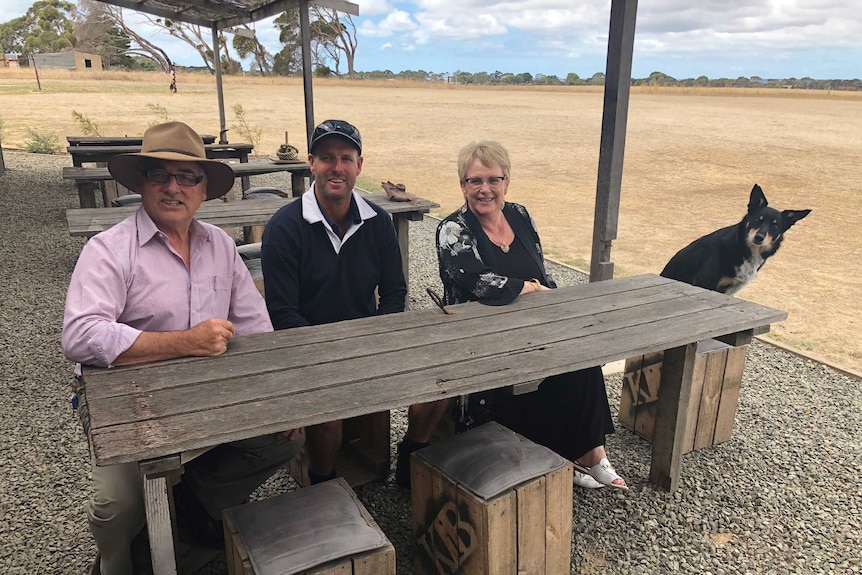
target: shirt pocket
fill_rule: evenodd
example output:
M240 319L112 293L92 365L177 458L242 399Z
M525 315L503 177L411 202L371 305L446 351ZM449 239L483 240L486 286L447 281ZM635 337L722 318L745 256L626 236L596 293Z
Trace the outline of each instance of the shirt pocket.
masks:
M221 276L207 276L206 278L202 278L197 290L199 301L196 307L199 311L200 315L199 320L203 321L211 318L228 319L230 307L232 288L232 278Z

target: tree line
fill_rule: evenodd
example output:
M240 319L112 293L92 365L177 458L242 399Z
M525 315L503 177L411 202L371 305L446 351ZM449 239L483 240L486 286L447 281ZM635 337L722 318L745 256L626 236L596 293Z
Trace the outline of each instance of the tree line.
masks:
M0 24L0 47L4 52L17 54L25 66L30 54L76 50L100 55L106 67L134 70L160 70L168 72L177 68L167 52L146 38L127 23L122 8L93 0L79 0L77 5L66 0L37 0L23 16ZM357 47L356 28L351 17L317 5L309 5L311 56L315 76L342 76L342 63L346 66L346 76L352 79L428 81L472 85L604 86L604 72L582 77L572 71L563 78L554 75L502 72L434 72L407 70L395 73L389 70L355 71L355 58ZM251 73L255 74L291 76L300 74L302 69L301 41L298 8L282 12L273 22L279 31L280 50L273 54L255 38L220 31L218 38L222 70L226 74ZM704 76L679 80L657 70L645 78L632 78L632 86L779 88L833 90L862 90L861 80L818 80L810 78L763 79L759 76L711 79ZM215 71L211 29L143 14L148 22L194 48L201 58L203 66L186 68Z
M18 54L20 64L27 65L30 54L47 53L74 50L100 55L106 68L170 71L178 67L166 51L148 39L127 22L120 7L91 0L79 0L77 4L64 0L36 0L24 15L0 24L0 47L6 54ZM280 51L272 53L258 41L254 34L240 35L221 30L218 35L220 62L224 74L235 74L247 71L263 75L293 75L301 73L302 61L300 29L298 7L284 12L273 21L279 31ZM312 63L318 75L341 75L342 64L346 66L346 76L355 78L356 29L351 17L318 5L310 5L309 12ZM214 73L215 63L211 29L141 13L147 22L191 46L199 55L206 70ZM237 27L250 31L248 24Z
M491 73L484 72L472 73L459 70L451 74L408 70L396 73L389 70L376 70L368 72L356 72L356 78L363 80L399 80L445 82L470 85L538 85L561 86L603 86L605 82L605 73L596 73L588 78L582 78L576 73L570 73L564 78L553 75L502 72L498 71ZM776 79L764 79L758 76L747 77L710 79L705 76L678 80L664 73L656 71L645 78L632 78L631 86L691 87L742 88L774 88L797 89L838 90L862 91L862 83L859 79L847 80L816 80L809 77Z

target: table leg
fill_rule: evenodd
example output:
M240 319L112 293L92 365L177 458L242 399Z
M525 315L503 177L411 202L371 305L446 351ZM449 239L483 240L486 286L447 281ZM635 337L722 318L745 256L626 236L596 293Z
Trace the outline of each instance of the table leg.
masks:
M305 172L301 171L291 171L291 197L298 197L302 195L305 191Z
M650 482L659 488L671 492L675 491L679 483L683 443L686 428L697 343L693 343L664 351L661 373L661 382L657 405L650 474Z
M250 189L250 177L246 176L241 176L241 187L244 192ZM240 153L239 158L241 163L248 163L248 153Z
M408 287L408 302L409 300L409 220L401 214L393 214L393 219L396 229L398 243L400 248L405 281Z
M79 203L81 208L96 208L95 196L97 183L90 181L78 181L77 186L78 187Z
M160 471L150 474L144 473L144 492L146 516L154 575L177 575L177 569L174 536L174 522L172 516L171 485L169 472Z

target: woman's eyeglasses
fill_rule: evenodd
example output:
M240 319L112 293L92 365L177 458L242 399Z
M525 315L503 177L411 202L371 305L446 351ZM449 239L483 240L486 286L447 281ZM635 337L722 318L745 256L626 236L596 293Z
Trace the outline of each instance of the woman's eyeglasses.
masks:
M151 169L143 172L149 183L167 184L172 176L175 179L178 185L184 187L192 187L204 180L204 176L200 176L189 173L171 173L163 170L155 169Z
M487 180L480 178L465 178L464 183L474 191L479 191L486 182L491 190L496 190L500 188L503 183L507 178L506 176L491 176Z

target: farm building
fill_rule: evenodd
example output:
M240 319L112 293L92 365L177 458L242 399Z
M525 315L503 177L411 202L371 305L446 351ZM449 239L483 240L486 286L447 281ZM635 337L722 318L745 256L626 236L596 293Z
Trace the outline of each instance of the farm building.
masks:
M65 52L34 54L34 58L36 66L43 69L54 68L73 70L96 70L101 71L103 68L102 58L98 55L74 51Z
M18 55L13 53L11 54L4 54L4 68L11 68L15 69L19 68Z

